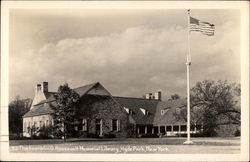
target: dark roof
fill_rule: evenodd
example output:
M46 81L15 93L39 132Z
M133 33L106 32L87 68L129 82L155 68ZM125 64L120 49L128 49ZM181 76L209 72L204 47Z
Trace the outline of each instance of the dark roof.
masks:
M73 89L73 90L81 96L83 96L85 94L96 85L100 83L99 82L95 82L97 83L94 83L83 86Z
M42 115L49 114L53 112L53 111L50 106L51 103L54 103L55 105L55 97L54 95L58 92L46 92L45 95L46 99L42 101L35 105L34 106L30 111L23 115L25 116L22 117L28 117ZM95 86L96 85L101 83L97 82L95 83L94 83L83 86L73 89L73 90L81 96L83 96L85 94ZM46 103L48 104L45 104Z
M49 114L53 112L52 106L55 106L56 103L54 102L49 102L51 103L41 104L37 105L24 115L23 117L29 117L43 115Z
M174 115L178 108L182 108L186 106L186 101L185 99L181 99L169 101L162 101L151 99L138 98L113 96L113 99L117 102L123 107L125 107L131 109L133 113L129 116L136 122L136 124L152 124L156 125L175 124L182 124L186 122L184 121L178 121L176 120ZM42 101L33 107L30 111L26 113L23 117L27 117L43 115L52 113L53 111L52 106L56 105L54 94L55 96L56 92L47 92L45 95L47 99ZM97 83L99 82L72 89L76 92L81 96L89 92L92 88L101 83ZM140 108L147 110L149 114L145 116ZM164 115L160 112L165 109L168 109Z
M180 99L176 100L164 101L158 103L156 111L155 116L153 123L156 125L175 124L184 124L187 122L183 121L177 121L174 114L177 113L178 115L178 111L185 107L186 103L186 100L184 99ZM166 113L163 113L162 115L162 110L166 110Z
M132 113L131 117L135 120L137 124L152 124L154 120L154 115L159 101L157 100L152 100L141 98L120 97L112 97L122 106L131 109L133 113ZM149 113L148 115L144 115L140 108L142 108L148 111Z
M73 89L73 90L81 96L83 96L85 94L92 88L97 84L99 84L98 82L96 83L90 84L80 87ZM55 100L55 99L54 95L58 92L49 92L45 93L45 95L46 99L44 100L43 100L37 104L36 105L42 104L45 103L51 102Z
M45 94L46 100L43 100L37 104L35 105L39 105L45 103L51 102L55 100L55 99L54 95L58 92L46 92Z
M137 98L125 97L112 97L122 106L131 109L133 113L132 113L131 117L135 120L137 124L152 124L156 125L167 124L183 124L186 122L184 121L177 121L174 115L178 108L182 108L185 107L186 101L185 99L181 99L169 101L160 101L152 99ZM140 108L141 108L145 109L149 111L149 115L144 115ZM165 114L161 115L161 110L165 110L163 109L168 109L168 110Z

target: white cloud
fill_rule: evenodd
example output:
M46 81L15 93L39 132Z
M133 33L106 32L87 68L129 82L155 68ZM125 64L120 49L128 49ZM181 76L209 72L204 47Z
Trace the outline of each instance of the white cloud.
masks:
M179 26L173 26L166 28L150 28L146 26L140 26L129 28L122 32L101 36L82 38L79 39L71 38L61 40L55 43L49 43L38 49L33 49L16 57L11 58L11 78L14 86L20 86L21 83L16 80L21 77L27 78L21 82L29 86L33 88L33 85L28 85L37 81L47 80L52 84L52 88L56 89L56 84L61 84L66 80L73 86L82 85L92 82L101 81L112 94L119 95L135 96L139 97L149 91L155 91L161 89L169 95L172 93L180 93L185 96L185 83L186 75L185 58L187 50L187 30ZM214 37L208 37L202 36L198 33L192 34L192 53L194 62L192 65L192 76L191 81L194 85L195 81L200 81L205 78L204 70L213 80L213 75L217 78L223 76L221 79L227 78L235 81L239 80L239 71L235 71L234 67L238 65L239 56L235 52L239 52L237 47L238 43L234 36L239 33L230 29L230 25L226 24L217 30L218 34ZM229 50L232 55L225 55Z

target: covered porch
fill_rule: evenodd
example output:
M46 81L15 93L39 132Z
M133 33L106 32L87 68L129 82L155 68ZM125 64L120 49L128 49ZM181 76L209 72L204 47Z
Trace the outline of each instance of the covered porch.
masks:
M169 125L156 125L158 126L152 125L136 125L136 133L137 135L146 134L155 134L167 136L174 136L178 134L183 134L187 133L187 125L181 124L173 124ZM201 128L200 126L191 126L190 131L190 133L196 133L200 132Z

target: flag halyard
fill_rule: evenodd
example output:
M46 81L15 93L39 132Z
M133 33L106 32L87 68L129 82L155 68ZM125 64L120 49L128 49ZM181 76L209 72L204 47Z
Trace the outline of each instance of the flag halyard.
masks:
M215 29L214 25L207 22L201 21L197 19L190 16L189 31L195 31L200 32L205 35L209 36L213 36L214 34Z

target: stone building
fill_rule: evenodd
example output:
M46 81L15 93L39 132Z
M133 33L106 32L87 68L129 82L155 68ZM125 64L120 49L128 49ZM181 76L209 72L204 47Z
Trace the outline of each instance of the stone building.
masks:
M113 96L98 82L73 89L73 90L80 95L80 110L78 113L79 119L79 123L75 126L75 130L82 132L91 133L100 136L104 136L109 133L113 134L117 137L127 137L132 134L136 135L149 134L161 134L170 136L180 133L178 134L186 133L186 121L177 121L173 114L177 112L182 108L185 107L185 100L162 101L161 96L161 92L156 92L154 95L151 93L146 94L144 98L121 97ZM52 107L56 105L55 96L56 92L48 92L48 82L44 82L41 84L37 84L33 101L30 111L23 116L23 136L29 137L30 135L28 128L33 126L38 130L43 126L53 125L53 120L51 113L53 112Z

